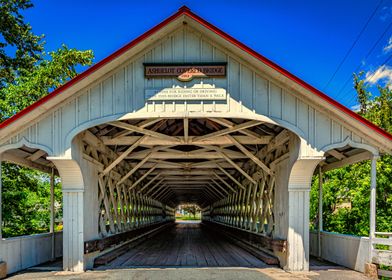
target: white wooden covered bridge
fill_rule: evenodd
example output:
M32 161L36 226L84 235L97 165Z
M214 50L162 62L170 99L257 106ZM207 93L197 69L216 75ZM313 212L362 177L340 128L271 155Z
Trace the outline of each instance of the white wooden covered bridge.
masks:
M372 161L370 241L375 241L375 163L380 154L392 153L392 136L196 15L184 6L179 11L139 37L34 104L0 124L0 159L61 175L63 195L63 233L55 240L62 240L63 270L82 271L124 249L131 240L167 229L173 224L175 207L181 203L197 203L202 209L203 227L235 240L267 263L275 263L290 271L309 270L309 250L328 258L318 247L331 249L337 244L322 232L315 236L309 234L309 194L312 176L316 172L322 172L367 159ZM0 240L0 260L7 261L10 272L47 260L45 256L37 257L38 252L50 252L57 243L30 241L26 237L18 247L6 239ZM334 260L340 263L362 271L364 263L377 253L367 244L360 254L364 260ZM11 254L20 249L20 259Z

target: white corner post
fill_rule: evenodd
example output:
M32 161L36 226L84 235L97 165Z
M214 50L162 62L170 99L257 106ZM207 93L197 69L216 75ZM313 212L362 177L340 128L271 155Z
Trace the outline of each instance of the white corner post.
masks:
M289 271L309 271L309 215L310 193L312 178L314 171L317 166L324 158L324 153L315 150L307 144L305 140L297 137L291 138L290 145L290 160L292 164L288 180L288 217L287 250L286 264L283 268Z
M78 163L73 159L57 157L48 157L56 166L61 178L63 197L63 267L64 271L81 272L85 271L84 252L84 184L81 170Z
M373 156L371 160L371 169L370 200L370 220L369 241L369 263L373 262L372 261L372 258L373 246L372 242L375 237L376 227L376 186L377 172L376 168L377 166L377 161L379 157L378 155L373 155Z
M51 254L52 260L55 259L55 232L54 228L55 220L54 198L54 170L53 166L51 170L50 183L50 229L52 246L52 250Z
M322 254L321 234L323 230L323 175L321 166L320 165L318 169L318 173L319 181L318 179L319 191L319 195L318 214L318 220L319 218L318 227L318 257L321 258Z

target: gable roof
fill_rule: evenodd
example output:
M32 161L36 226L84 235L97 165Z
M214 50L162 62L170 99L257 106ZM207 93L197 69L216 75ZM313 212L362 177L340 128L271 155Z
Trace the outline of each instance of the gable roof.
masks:
M358 121L378 134L384 137L389 141L392 141L392 135L333 99L288 71L262 55L253 50L213 25L194 13L187 6L182 6L177 12L143 34L113 53L89 68L74 78L31 105L27 107L11 117L0 123L0 132L5 128L9 126L38 108L78 83L117 58L147 39L174 21L182 16L186 16L192 19L224 40L230 43L274 70L298 85L307 90L331 105L346 115Z

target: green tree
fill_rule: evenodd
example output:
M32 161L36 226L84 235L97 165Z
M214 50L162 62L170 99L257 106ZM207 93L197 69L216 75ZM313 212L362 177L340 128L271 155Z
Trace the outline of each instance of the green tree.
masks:
M64 45L56 51L45 53L44 48L43 36L34 35L31 26L25 23L20 11L32 7L32 3L28 0L0 0L0 60L0 121L3 121L38 100L77 75L76 67L90 65L93 59L92 50L82 51L70 48ZM44 173L9 163L2 163L3 197L3 235L7 237L48 231L50 215L49 207L50 195L50 189L49 176ZM55 196L56 202L60 205L57 210L57 218L61 218L61 184L56 180Z
M38 63L29 71L15 78L14 82L6 87L0 90L0 96L4 97L0 100L0 119L3 120L9 117L38 100L47 94L52 90L60 86L70 79L75 77L77 75L76 66L81 65L83 66L92 64L93 54L91 50L83 51L68 48L68 47L64 45L56 51L49 53L49 59L42 60Z
M323 208L324 230L334 232L366 236L369 234L369 215L370 193L370 161L365 161L353 165L327 172L324 174L323 193ZM373 98L364 80L363 73L359 73L358 75L354 75L354 86L358 95L358 102L360 106L359 114L371 121L385 130L392 133L392 92L389 85L377 87L379 94ZM377 230L381 231L392 232L392 156L384 155L378 160L377 167ZM318 221L317 217L318 207L318 179L316 175L313 179L311 194L311 207L310 211L311 223L311 227L316 228ZM338 208L343 203L349 203L351 207L346 207Z
M31 26L27 23L24 22L24 18L20 11L33 7L31 1L27 0L0 0L0 85L0 89L5 87L7 84L11 84L17 76L29 71L34 67L35 63L42 59L43 44L42 40L43 36L38 36L33 34Z
M50 218L50 178L48 174L9 163L3 163L3 175L2 179L3 189L3 236L8 237L38 233L49 232ZM58 179L55 182L55 200L57 204L61 203L62 196L61 191L61 185ZM62 216L61 209L57 209L57 220Z

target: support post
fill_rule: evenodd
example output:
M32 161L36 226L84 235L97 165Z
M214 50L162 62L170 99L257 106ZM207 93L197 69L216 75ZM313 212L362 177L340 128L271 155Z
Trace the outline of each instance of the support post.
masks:
M55 258L55 231L54 229L55 219L54 198L54 169L53 167L51 171L50 182L50 228L52 247L52 254L51 256L53 261Z
M288 168L290 168L288 180L287 213L288 211L287 224L287 253L285 263L283 269L290 271L309 271L309 216L310 192L312 179L315 169L324 158L324 152L318 151L314 149L303 139L292 137L289 142L290 156Z
M79 272L84 272L86 264L84 258L84 190L85 188L82 173L79 164L73 159L65 157L47 157L47 159L52 161L55 165L60 174L62 182L63 204L63 267L64 271Z
M375 237L376 227L376 175L377 177L376 171L376 167L378 156L373 156L371 162L371 174L370 195L370 221L369 242L369 263L373 262L372 261L372 258L373 246L372 242Z
M320 165L318 169L319 181L319 196L318 215L319 220L318 225L318 256L320 259L322 255L321 240L321 233L323 230L323 175L321 166Z

